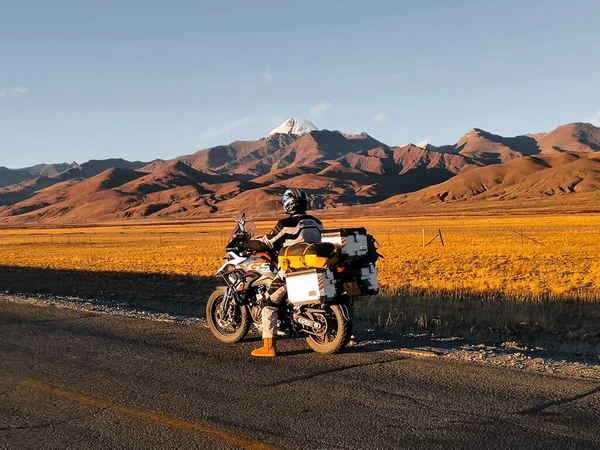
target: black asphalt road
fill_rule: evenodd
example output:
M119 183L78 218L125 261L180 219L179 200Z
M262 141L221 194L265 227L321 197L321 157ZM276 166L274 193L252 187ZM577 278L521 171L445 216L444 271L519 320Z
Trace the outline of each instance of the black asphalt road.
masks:
M218 343L207 329L164 322L4 302L0 301L0 449L131 448L308 448L313 449L486 448L600 448L600 383L434 359L411 359L392 352L367 350L324 356L308 351L301 339L280 342L281 357L272 360L254 359L248 354L258 343L254 340L231 346Z

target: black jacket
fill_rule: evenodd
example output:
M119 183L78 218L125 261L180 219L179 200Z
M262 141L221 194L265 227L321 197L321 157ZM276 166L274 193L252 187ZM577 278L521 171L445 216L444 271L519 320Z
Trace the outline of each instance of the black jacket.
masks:
M278 253L281 249L297 243L303 242L316 243L321 242L321 235L323 231L323 225L318 219L310 215L304 214L295 215L279 220L273 230L256 240L252 240L247 243L247 248L252 251L274 251Z

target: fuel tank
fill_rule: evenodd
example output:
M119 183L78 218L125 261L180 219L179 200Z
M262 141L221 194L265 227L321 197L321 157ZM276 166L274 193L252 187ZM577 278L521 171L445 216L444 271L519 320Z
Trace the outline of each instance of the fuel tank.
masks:
M254 255L241 262L239 266L246 272L257 272L266 277L272 277L276 276L278 271L276 266L268 257L257 254L259 255Z

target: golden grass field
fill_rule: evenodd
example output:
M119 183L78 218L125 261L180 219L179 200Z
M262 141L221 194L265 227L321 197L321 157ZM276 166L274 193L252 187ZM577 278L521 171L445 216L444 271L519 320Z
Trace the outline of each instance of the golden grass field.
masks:
M570 299L592 301L600 299L600 215L564 215L560 216L471 218L366 218L323 220L327 229L348 226L364 226L378 239L384 259L378 263L381 285L389 292L403 291L436 292L465 292L484 295L492 294L517 299ZM174 225L137 225L50 229L0 229L0 266L11 266L56 269L154 273L188 275L213 275L220 265L225 243L234 225L233 221L209 221L201 223ZM442 232L445 247L437 240L423 248L423 229L427 243L437 234L439 228ZM261 222L256 224L260 233L266 231L275 222Z

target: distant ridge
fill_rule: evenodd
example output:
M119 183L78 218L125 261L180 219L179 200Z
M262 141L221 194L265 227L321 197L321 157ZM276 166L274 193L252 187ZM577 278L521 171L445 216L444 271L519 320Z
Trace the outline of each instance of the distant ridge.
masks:
M243 211L261 214L280 213L280 196L286 187L301 187L310 194L313 208L335 211L342 207L372 205L373 211L402 215L405 211L418 211L428 208L483 210L526 202L529 208L535 208L537 203L575 206L580 203L588 210L595 208L600 212L600 129L590 124L576 123L561 126L550 132L512 137L504 137L475 127L454 144L437 146L426 143L424 148L413 144L391 147L365 133L351 134L319 129L309 122L293 117L265 137L254 141L239 141L202 150L170 160L140 161L131 162L121 159L93 160L80 164L73 163L43 164L21 169L0 168L0 224L37 223L94 223L135 219L197 219L217 215L229 215Z

